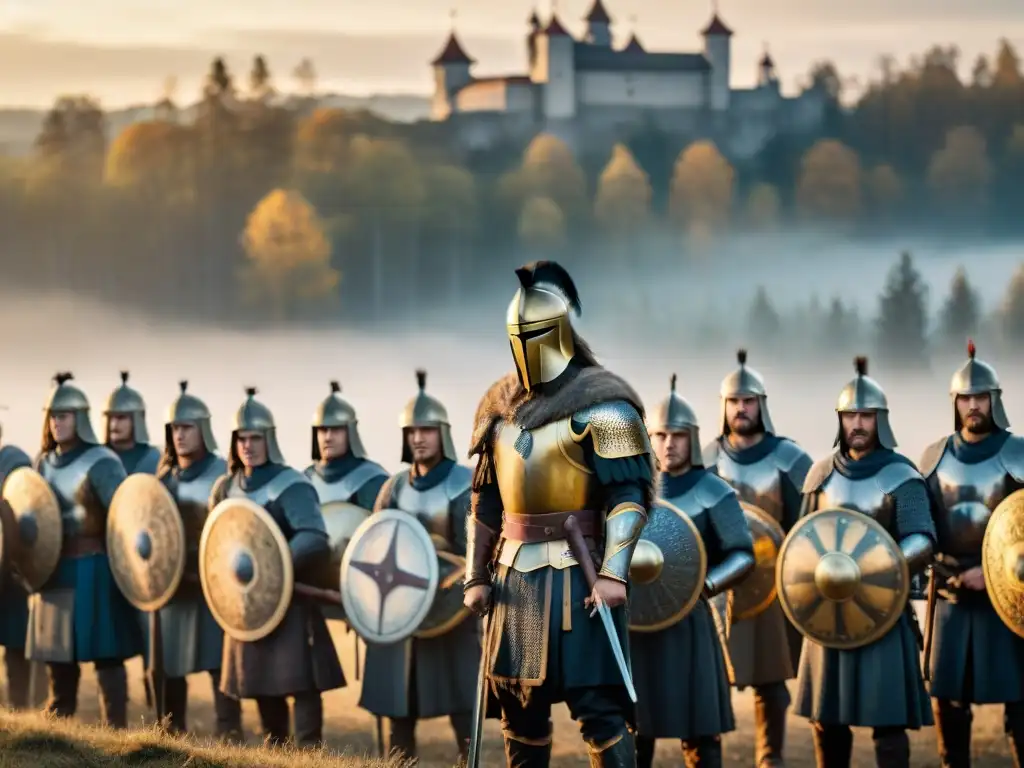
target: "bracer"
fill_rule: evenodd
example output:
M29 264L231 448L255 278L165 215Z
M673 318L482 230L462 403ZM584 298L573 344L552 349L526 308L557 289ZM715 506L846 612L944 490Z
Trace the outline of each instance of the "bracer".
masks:
M647 518L646 512L641 505L633 502L625 502L617 505L607 514L605 525L605 551L599 576L615 579L623 583L627 583L629 568L633 553Z
M475 586L491 584L491 564L496 543L498 539L498 533L482 523L474 516L469 516L466 521L467 531L466 570L464 586L464 591Z
M737 585L754 567L756 563L753 555L746 551L734 551L708 573L705 579L705 597L711 598Z

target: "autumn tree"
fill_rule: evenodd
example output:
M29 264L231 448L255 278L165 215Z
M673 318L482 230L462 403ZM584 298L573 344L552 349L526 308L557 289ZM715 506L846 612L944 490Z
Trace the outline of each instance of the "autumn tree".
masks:
M498 194L511 209L521 213L531 198L547 198L555 203L565 219L567 231L582 223L589 205L586 178L568 145L553 134L541 133L532 140L525 151L521 167L502 178Z
M1022 263L1015 272L1010 282L1002 308L1001 317L1005 337L1017 350L1024 346L1024 263Z
M751 189L748 195L746 216L749 224L757 230L771 230L778 226L781 215L781 202L778 190L775 186L765 183L757 183Z
M271 307L275 319L280 321L294 319L300 309L313 302L322 303L335 298L341 275L330 263L331 247L324 233L323 225L317 213L298 192L276 188L262 199L250 215L241 239L248 261L242 275L245 292L255 305Z
M910 252L904 252L897 263L889 273L885 287L879 301L879 313L876 321L877 345L880 357L902 364L921 364L926 358L927 336L927 287L915 266Z
M964 339L977 333L981 318L981 305L979 296L968 280L965 269L961 266L957 269L950 286L950 291L944 303L940 317L940 327L943 341L953 347L957 347L963 343Z
M522 242L529 248L542 252L551 252L563 244L566 236L566 223L564 214L554 199L543 197L531 197L524 205L519 218L519 235Z
M868 204L875 217L884 220L890 220L897 217L904 202L906 192L904 182L893 167L887 164L880 164L870 169L865 178L865 190Z
M819 141L811 147L803 157L796 192L796 200L799 210L809 218L839 221L853 219L860 213L862 201L862 185L860 160L854 151L839 141L829 139Z
M733 167L722 155L712 141L698 141L687 147L679 156L676 162L670 189L669 210L670 217L683 229L690 232L719 232L729 221L733 199L735 174Z
M106 158L104 179L107 184L145 197L154 205L168 204L174 201L181 202L190 199L192 188L192 176L189 129L174 122L156 120L134 123L123 130L112 143Z
M595 202L595 217L602 228L611 233L621 235L634 234L647 226L650 213L651 187L647 176L638 165L629 150L623 144L616 144L611 157L599 179Z
M951 130L947 135L944 147L933 156L928 169L928 183L934 198L946 215L960 214L967 215L977 215L986 205L993 173L984 138L978 129L970 126L963 126Z

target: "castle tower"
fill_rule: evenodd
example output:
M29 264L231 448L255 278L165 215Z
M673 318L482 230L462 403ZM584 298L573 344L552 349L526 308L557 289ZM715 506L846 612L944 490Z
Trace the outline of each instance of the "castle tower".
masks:
M611 35L611 28L612 20L605 7L602 0L594 0L593 6L585 19L587 23L587 30L585 41L596 46L611 47L612 42Z
M541 34L542 26L540 18L536 10L534 10L528 20L530 31L527 38L528 61L531 72L535 63L537 52L537 37Z
M474 60L468 56L458 39L453 29L443 49L431 63L435 80L435 90L432 107L432 117L436 120L443 120L455 111L455 96L460 89L471 83L473 79L470 70Z
M632 29L630 38L623 49L624 52L631 53L645 53L645 50L635 31L637 21L637 17L635 15L630 18Z
M709 82L709 108L714 111L727 111L730 105L731 39L733 33L720 18L716 9L710 22L701 32L704 39L704 54L711 64L711 70Z
M542 86L541 107L544 118L555 120L565 120L574 118L576 113L575 64L575 40L566 30L554 13L546 28L536 36L536 56L531 72L531 80Z
M769 53L766 46L765 51L758 65L758 86L763 88L767 87L776 89L780 88L774 62Z

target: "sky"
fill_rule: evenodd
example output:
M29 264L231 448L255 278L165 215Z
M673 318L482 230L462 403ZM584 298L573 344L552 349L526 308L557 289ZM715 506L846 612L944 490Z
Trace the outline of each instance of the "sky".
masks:
M321 90L356 95L392 93L429 94L432 84L427 62L439 51L451 27L453 10L459 33L481 76L524 71L526 18L536 6L544 17L551 11L551 0L447 0L63 0L0 0L0 106L46 106L61 93L90 93L112 108L160 99L169 78L177 80L177 97L185 103L193 98L212 57L223 54L233 70L244 76L255 53L266 55L281 91L293 88L292 69L306 55L315 61ZM1024 50L1024 1L1015 0L717 0L722 17L733 30L733 85L740 88L754 83L756 63L767 44L775 60L786 91L796 92L814 61L833 59L843 75L864 82L875 74L879 57L891 53L901 63L935 43L958 45L966 72L977 54L992 52L1002 36ZM699 51L699 31L711 15L711 3L706 0L605 0L620 44L634 30L649 50ZM583 17L593 0L555 0L559 16L573 33L582 33Z

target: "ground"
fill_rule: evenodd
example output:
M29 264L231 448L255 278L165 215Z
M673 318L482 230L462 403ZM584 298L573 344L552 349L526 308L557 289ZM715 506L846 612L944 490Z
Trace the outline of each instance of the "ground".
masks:
M345 632L342 624L331 626L351 686L325 695L325 732L331 748L353 755L376 754L375 719L357 707L359 684L354 675L354 635ZM986 707L979 709L975 717L974 768L1008 768L1012 765L1002 732L1000 708ZM422 768L447 768L455 763L455 746L450 728L445 720L424 721L418 730ZM752 765L752 707L749 692L734 697L738 730L726 737L726 765ZM555 748L552 768L567 768L586 764L577 728L561 706L555 713ZM208 676L192 677L191 726L200 737L210 733L213 718ZM793 716L789 721L787 765L793 768L814 765L813 753L806 722ZM41 746L37 738L19 752L13 751L11 725L0 719L0 768L23 765L48 765L29 758ZM926 729L912 735L912 762L915 768L938 768L934 730ZM145 706L139 660L129 662L129 685L132 698L130 716L140 727L153 720ZM80 711L83 722L95 723L98 712L95 679L90 668L82 677ZM496 722L488 721L483 766L495 766L503 764L500 735ZM853 765L862 766L874 764L869 731L857 732ZM179 759L160 762L134 758L129 763L136 766L207 765L241 765L234 761L190 761ZM677 766L681 764L675 744L660 741L656 766ZM252 743L258 743L259 722L254 704L245 702L244 718ZM74 766L110 764L84 761L63 747L64 759L51 765ZM177 753L159 745L153 754L173 757ZM277 763L259 758L256 764L268 767ZM108 742L123 750L123 741L108 738Z

